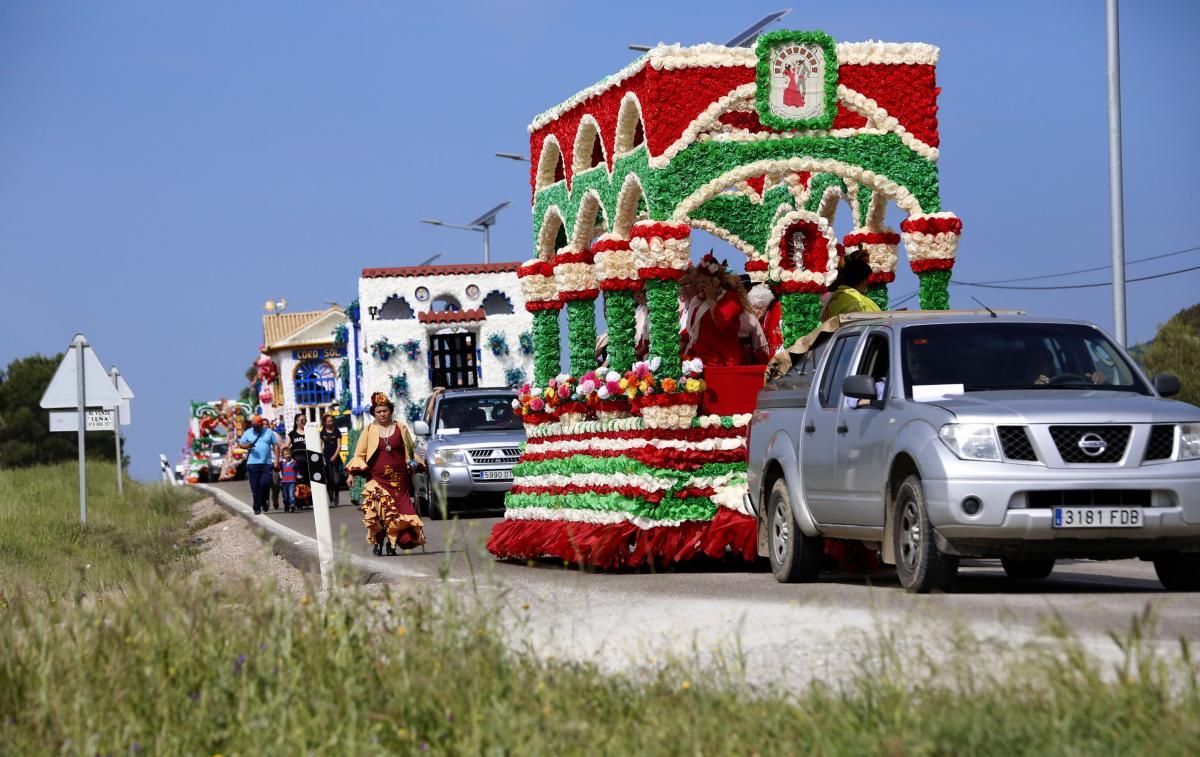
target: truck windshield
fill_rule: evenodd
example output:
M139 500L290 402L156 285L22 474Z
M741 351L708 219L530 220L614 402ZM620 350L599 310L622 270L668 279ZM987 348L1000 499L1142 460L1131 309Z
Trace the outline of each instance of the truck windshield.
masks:
M456 429L461 433L488 431L513 430L522 428L521 420L514 413L511 404L516 395L490 395L488 396L456 397L442 397L438 407L438 419L436 431Z
M946 393L1023 389L1059 389L1123 391L1149 395L1151 391L1111 342L1096 328L1077 324L978 322L970 323L913 325L902 330L902 363L907 397L922 393L920 387L936 387Z

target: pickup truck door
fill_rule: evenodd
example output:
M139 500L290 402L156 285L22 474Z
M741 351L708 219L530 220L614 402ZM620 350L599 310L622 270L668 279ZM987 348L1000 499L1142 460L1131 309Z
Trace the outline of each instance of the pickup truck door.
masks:
M869 404L848 398L838 403L838 423L835 429L836 461L837 472L835 485L843 495L840 499L842 509L837 516L837 523L882 527L884 518L884 490L888 469L888 455L896 429L894 407L889 407L887 400L888 381L891 373L888 331L880 329L866 334L860 357L854 362L855 368L849 375L871 375L883 392L883 400Z
M818 379L814 381L799 435L800 443L801 478L805 501L817 523L845 523L842 514L845 510L850 495L839 486L836 465L836 430L839 420L839 409L842 404L842 380L847 374L856 356L860 333L856 332L836 336L828 350Z

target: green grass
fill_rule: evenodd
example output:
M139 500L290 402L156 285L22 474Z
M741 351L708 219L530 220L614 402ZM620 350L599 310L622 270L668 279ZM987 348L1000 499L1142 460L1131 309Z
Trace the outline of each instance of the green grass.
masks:
M84 605L24 603L9 608L0 629L0 754L128 754L142 748L158 754L367 754L431 752L455 754L1193 754L1200 752L1200 701L1195 664L1185 657L1166 663L1130 634L1125 667L1109 674L1067 638L1052 653L1032 652L1000 672L981 672L968 647L938 658L901 655L887 638L845 687L814 686L800 692L754 690L740 682L737 664L703 674L683 663L635 677L602 675L591 665L544 661L518 647L490 613L442 598L344 593L324 602L281 597L269 587L220 592L199 583L140 579L118 600Z
M410 754L529 755L552 754L828 754L833 755L1200 754L1200 671L1186 644L1167 657L1148 641L1153 618L1138 618L1118 641L1126 656L1119 668L1104 668L1065 632L1052 646L1013 651L1001 663L989 647L964 635L924 653L881 631L875 646L847 664L846 681L792 691L750 686L736 657L706 666L684 661L621 676L603 675L594 665L545 660L525 643L526 631L465 591L432 587L419 595L344 589L325 599L282 595L273 585L218 585L192 578L175 545L187 536L187 491L136 486L123 504L103 494L104 474L96 470L91 526L83 533L73 521L73 468L63 466L0 476L0 532L6 597L0 597L0 754ZM81 598L70 575L82 560L94 565L78 580L106 591ZM30 590L39 596L64 597L64 601L23 601ZM65 554L58 552L63 533L75 533Z
M193 489L159 484L141 484L126 480L124 498L116 495L115 467L111 463L89 462L87 467L88 523L84 528L79 521L78 468L75 463L0 470L0 597L19 594L57 597L75 590L98 591L128 582L132 577L176 561L189 551L182 548L192 502L200 496Z

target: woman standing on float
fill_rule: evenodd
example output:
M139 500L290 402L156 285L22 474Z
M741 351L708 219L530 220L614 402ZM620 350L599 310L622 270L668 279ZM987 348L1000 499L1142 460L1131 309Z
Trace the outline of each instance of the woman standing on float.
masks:
M375 422L365 427L358 440L353 457L346 466L346 471L354 475L365 474L368 481L362 493L361 504L367 542L374 545L374 555L381 555L385 547L389 555L396 555L396 548L410 549L424 544L423 524L415 510L411 493L411 476L407 462L413 458L414 440L402 423L395 423L393 418L394 406L385 393L377 392L371 396L371 411Z

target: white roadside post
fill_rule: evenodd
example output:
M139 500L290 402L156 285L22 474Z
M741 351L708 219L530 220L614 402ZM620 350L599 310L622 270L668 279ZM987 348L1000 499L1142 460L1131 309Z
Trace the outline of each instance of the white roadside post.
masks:
M160 453L160 468L162 475L164 481L171 484L175 484L174 478L169 460L165 454Z
M326 487L326 470L324 461L323 448L317 424L311 423L306 425L305 436L305 444L308 458L307 462L313 507L322 585L322 591L329 591L334 583L334 572L335 564L328 494Z
M80 499L80 523L86 526L87 514L85 445L85 435L87 430L106 430L115 425L116 408L120 405L120 397L110 382L99 360L91 349L84 335L77 333L40 400L40 408L56 410L73 408L75 412L50 412L50 431L77 431Z

